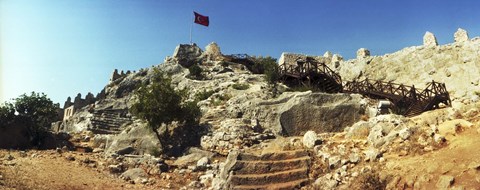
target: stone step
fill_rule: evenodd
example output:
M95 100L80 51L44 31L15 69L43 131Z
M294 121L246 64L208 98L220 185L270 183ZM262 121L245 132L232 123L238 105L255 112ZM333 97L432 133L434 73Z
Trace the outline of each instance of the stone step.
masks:
M94 116L92 120L97 120L112 121L129 121L132 120L128 118L116 117L98 117Z
M265 185L273 183L279 183L299 180L302 179L308 179L308 168L304 167L304 168L275 172L263 174L235 174L230 177L231 182L234 186L239 185ZM256 171L251 171L254 172Z
M236 174L250 174L254 173L261 174L277 172L281 171L297 169L302 168L308 168L310 163L310 157L306 156L302 157L292 159L273 161L265 161L261 160L253 161L246 161L240 160L236 162L235 166L233 166L232 171Z
M97 125L102 125L112 127L120 127L122 123L117 123L107 122L96 120L91 121L92 124Z
M280 183L273 183L262 185L242 185L236 186L232 189L237 190L269 190L273 189L278 190L283 190L300 189L300 187L305 185L309 180L305 178L297 180Z
M279 152L265 153L260 156L258 156L250 154L241 154L238 156L238 160L249 161L263 160L267 161L284 160L308 156L308 152L307 152L303 150L295 150L291 151L285 151Z
M95 134L118 134L122 131L120 130L113 130L101 129L97 128L93 128L89 130L91 131Z

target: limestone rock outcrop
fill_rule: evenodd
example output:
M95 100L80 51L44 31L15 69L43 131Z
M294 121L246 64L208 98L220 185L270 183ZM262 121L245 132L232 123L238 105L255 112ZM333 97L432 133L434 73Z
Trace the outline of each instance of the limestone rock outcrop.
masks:
M314 56L302 54L292 53L283 52L280 57L278 63L280 65L286 64L289 65L296 65L297 63L297 61L306 61L308 56L308 58L311 58L319 62L327 64L330 63L331 59L331 55L327 54L330 52L324 54L327 56Z
M457 42L465 42L469 40L469 37L467 31L461 28L457 28L459 29L454 33L454 41Z
M370 56L370 52L369 50L364 48L359 48L361 49L357 50L357 59L365 58L369 56Z
M107 155L129 147L133 150L127 154L138 154L143 155L141 154L147 153L151 154L153 149L161 150L161 145L154 133L147 127L145 123L135 122L120 134L111 136L105 136L105 138L101 138L101 136L98 136L99 140L96 144L105 144L105 152Z
M365 105L362 104L362 99L360 95L338 94L317 93L307 92L284 93L279 98L271 101L266 101L260 102L255 106L254 110L247 110L246 115L256 115L260 121L260 125L270 128L277 134L283 134L288 136L295 135L301 135L310 130L314 131L318 133L343 131L344 128L360 120L361 115L365 114Z
M430 47L435 46L439 45L438 44L437 40L434 34L432 33L427 31L424 36L423 38L423 42L424 46Z
M216 44L218 43L213 42L206 46L204 53L203 51L203 53L207 60L214 61L219 61L223 60L223 56L221 52L220 47Z
M192 45L188 44L181 44L176 47L176 48L173 55L173 59L175 59L178 63L184 67L189 67L200 62L203 51L195 44Z
M475 92L480 92L480 57L478 53L480 50L480 40L473 39L465 41L436 46L435 48L430 48L426 46L417 46L407 47L399 51L381 56L372 56L361 59L354 59L343 61L340 63L338 68L332 68L341 75L343 81L362 80L366 79L373 80L391 81L398 84L413 85L420 89L425 88L427 83L432 81L445 83L453 102L454 107L462 102L478 101L478 97ZM426 43L428 44L435 45L435 43ZM430 39L435 39L431 35Z

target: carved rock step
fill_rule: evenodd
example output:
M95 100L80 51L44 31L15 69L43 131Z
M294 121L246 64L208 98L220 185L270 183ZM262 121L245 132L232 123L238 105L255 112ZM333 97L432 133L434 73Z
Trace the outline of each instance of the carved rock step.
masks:
M247 161L256 161L261 160L268 161L281 160L285 160L308 156L309 156L307 152L303 150L292 150L294 151L289 151L275 152L262 154L261 156L257 156L249 154L240 154L238 160Z
M114 130L102 129L98 128L94 128L89 130L91 131L95 134L117 134L121 132L121 130Z
M283 190L300 189L300 187L305 185L308 181L308 179L300 179L298 180L281 183L274 183L262 185L242 185L236 186L232 189L239 190Z
M309 181L308 175L311 159L306 151L302 150L295 150L293 151L286 151L267 153L258 156L251 154L237 153L237 155L233 154L236 159L232 164L230 170L229 168L230 175L227 180L229 188L234 189L294 189L304 185Z
M285 160L273 161L242 161L244 160L239 161L235 164L234 173L235 174L248 174L253 172L258 173L268 173L282 171L295 169L302 168L308 168L310 163L310 157L306 156L303 157ZM235 170L235 168L240 168L239 170Z
M308 175L308 168L298 168L300 169L296 169L276 172L261 174L244 174L238 175L234 174L231 178L231 183L234 185L264 185L276 183L281 183L300 180L305 179ZM251 171L254 172L256 171Z

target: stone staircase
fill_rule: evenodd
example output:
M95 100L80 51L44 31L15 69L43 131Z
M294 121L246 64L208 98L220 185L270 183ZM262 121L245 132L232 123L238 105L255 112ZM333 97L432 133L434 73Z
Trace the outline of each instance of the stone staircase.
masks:
M97 134L117 134L121 132L123 130L120 128L126 124L133 122L131 118L127 116L127 111L122 109L123 110L109 109L106 109L102 110L95 110L93 113L93 117L91 120L91 122L93 126L90 130L94 133Z
M227 188L240 190L245 189L298 189L309 181L308 173L311 160L307 152L302 150L297 150L293 151L283 151L265 154L258 156L250 154L239 153L236 157L235 163L227 163L227 166L230 165L229 174L227 181Z

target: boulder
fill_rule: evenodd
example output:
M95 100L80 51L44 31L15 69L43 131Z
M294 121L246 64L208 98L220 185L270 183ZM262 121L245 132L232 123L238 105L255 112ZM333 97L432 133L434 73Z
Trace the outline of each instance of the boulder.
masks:
M357 59L365 58L369 56L370 56L370 52L369 50L364 48L361 48L357 50Z
M465 42L469 40L469 37L467 31L461 28L457 28L459 29L454 33L454 41L457 42Z
M121 155L130 154L134 152L135 150L132 146L128 146L126 147L118 149L120 150L115 151L116 154Z
M451 135L455 135L460 132L472 127L473 127L473 124L465 120L461 119L454 119L456 120L452 120L444 122L438 126L438 133L443 136Z
M209 163L210 163L210 159L209 158L205 156L206 157L203 157L197 161L196 168L196 170L201 171L206 170Z
M449 175L443 175L441 176L440 176L436 184L436 187L439 189L448 189L452 184L453 186L454 181L454 177Z
M196 148L190 148L186 153L186 155L180 157L171 165L176 166L179 168L183 168L189 166L187 165L195 164L196 162L197 166L199 164L203 165L204 162L205 164L205 159L209 160L207 161L207 165L209 161L213 156L213 153L208 151L206 151Z
M281 129L274 129L274 132L290 136L296 136L301 135L310 130L318 133L343 131L345 127L349 126L355 122L360 120L360 116L365 113L365 108L360 104L361 97L359 96L346 94L338 94L316 93L307 92L305 93L297 93L283 104L275 105L269 105L269 108L262 111L266 111L274 106L278 107L273 111L279 114L271 114L272 112L268 111L270 118L266 118L266 123L276 125L278 122ZM263 105L259 108L265 108Z
M153 154L155 149L155 152L161 152L161 146L155 134L147 127L145 123L139 122L135 122L128 127L118 135L111 136L107 141L105 149L105 153L109 154L114 152L120 154L138 154L142 155L145 153Z
M352 127L347 128L347 131L346 138L365 138L369 136L370 130L373 126L373 124L369 122L365 121L360 121L350 126Z
M130 169L121 174L120 178L121 178L128 181L132 181L136 184L138 184L146 182L148 179L148 175L143 169L139 168L132 168L134 169Z
M188 44L181 44L176 47L176 48L173 55L173 59L175 59L178 63L184 67L189 67L201 61L202 50L195 44L192 45Z
M424 36L423 38L423 42L424 46L430 47L435 46L439 45L438 44L437 40L433 33L427 31Z
M303 141L302 141L305 147L311 149L316 145L318 145L322 143L322 141L317 135L314 131L307 131L303 137Z
M370 148L365 151L364 150L365 157L365 161L369 161L372 162L376 160L376 159L381 157L382 155L382 153L378 150L376 148L370 147Z
M275 99L258 99L247 97L235 97L229 100L229 102L240 102L235 104L244 113L243 118L254 118L258 119L260 125L264 129L268 129L276 135L297 136L302 136L309 130L319 133L330 132L338 132L342 131L347 127L360 120L361 115L365 113L365 106L362 102L362 96L353 94L342 94L314 93L308 91L306 92L285 92Z

